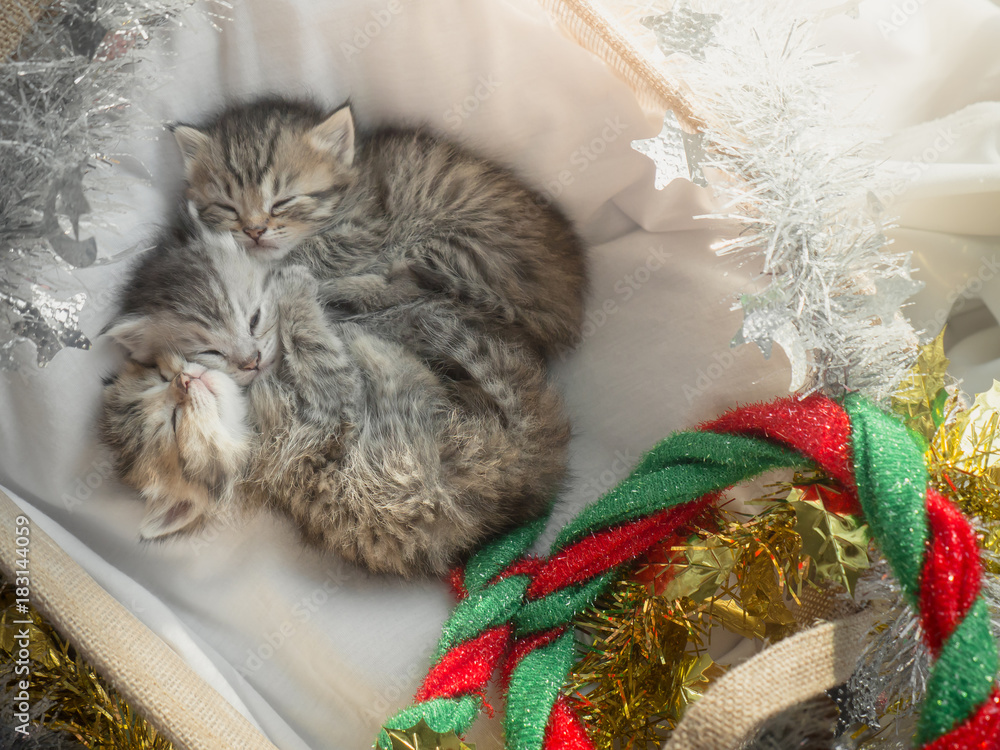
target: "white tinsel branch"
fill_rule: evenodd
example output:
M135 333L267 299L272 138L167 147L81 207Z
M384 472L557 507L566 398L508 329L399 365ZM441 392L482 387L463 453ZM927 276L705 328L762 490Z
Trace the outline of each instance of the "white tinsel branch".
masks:
M787 2L737 2L733 0L701 0L676 4L669 12L643 22L656 32L673 74L690 90L692 106L706 124L701 133L703 156L699 166L719 195L723 206L716 216L742 223L743 232L718 246L719 253L759 258L766 283L763 289L743 296L744 323L733 344L755 342L768 356L775 342L783 348L792 366L791 391L839 393L850 389L884 401L901 379L916 355L917 335L899 310L902 303L922 286L910 277L910 256L886 251L884 208L877 198L882 183L874 151L874 132L836 104L836 89L849 63L829 59L815 51L814 20L802 17L799 5Z

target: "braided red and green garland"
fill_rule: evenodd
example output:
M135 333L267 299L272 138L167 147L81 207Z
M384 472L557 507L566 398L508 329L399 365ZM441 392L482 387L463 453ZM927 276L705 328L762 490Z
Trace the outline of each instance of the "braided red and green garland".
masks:
M960 511L928 485L921 450L904 426L858 396L849 396L842 406L818 395L804 400L789 399L735 410L693 432L675 433L650 451L627 479L577 516L558 536L547 559L525 554L542 529L541 521L513 532L479 551L453 581L462 601L445 624L432 667L412 705L385 722L389 729L407 729L424 719L434 731L464 733L484 707L484 690L498 666L506 693L505 733L508 750L593 750L585 729L560 692L574 658L572 620L612 582L616 572L669 533L695 518L720 490L774 468L818 466L843 484L848 506L830 510L863 514L910 601L918 608L926 642L935 658L916 740L926 750L1000 750L1000 693L995 684L999 661L985 602L980 593L982 570L976 538ZM391 747L385 731L376 744L384 749Z

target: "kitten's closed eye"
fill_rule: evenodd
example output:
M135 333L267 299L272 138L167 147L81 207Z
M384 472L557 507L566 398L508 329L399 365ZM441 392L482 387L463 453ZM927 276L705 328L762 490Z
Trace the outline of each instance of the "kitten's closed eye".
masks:
M250 328L250 333L254 334L259 323L260 319L261 311L259 307L251 318L249 322Z
M296 200L298 196L294 196L276 202L271 206L270 213L273 216L277 216L281 214L283 210L287 208L292 202Z
M170 382L172 375L169 375L169 366L165 368L158 363L146 363L132 358L133 365L158 375L162 382Z
M228 217L235 220L239 218L239 214L235 207L223 204L215 203L211 206Z

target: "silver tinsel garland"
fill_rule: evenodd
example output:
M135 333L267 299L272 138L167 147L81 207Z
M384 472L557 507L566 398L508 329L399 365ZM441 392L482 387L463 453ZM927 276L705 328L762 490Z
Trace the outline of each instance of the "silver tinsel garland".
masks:
M919 622L884 558L874 553L871 568L863 573L857 582L854 603L871 608L875 615L855 670L847 683L832 690L826 695L790 709L769 719L739 750L905 750L911 746L917 717L916 708L922 702L930 667L930 654L922 642Z
M859 578L853 602L860 606L872 608L875 613L873 625L866 639L855 671L847 683L805 706L798 706L770 719L740 750L905 750L910 747L918 718L917 709L923 701L931 664L930 654L923 642L919 620L884 558L873 552L872 567ZM982 592L987 604L995 637L1000 638L1000 577L988 571L983 578ZM987 570L1000 570L1000 557L987 548L981 551ZM973 517L973 524L979 534L990 533L991 525Z
M758 258L763 267L760 288L741 297L744 321L733 345L755 342L768 357L777 343L791 361L791 391L836 393L858 390L879 401L886 399L916 356L917 335L899 309L923 284L912 280L909 255L887 253L884 231L888 218L878 195L886 194L875 156L873 131L836 104L837 83L850 66L817 53L813 36L817 18L802 17L801 3L695 0L676 3L668 12L642 21L655 32L670 77L684 85L693 114L704 123L698 134L681 133L671 114L665 122L660 153L676 152L680 137L693 179L705 174L724 206L716 216L742 223L743 232L718 246L719 254Z
M115 159L108 150L126 138L136 125L131 98L138 78L151 78L152 72L142 68L140 51L156 28L172 20L194 0L59 0L46 4L40 19L26 31L13 55L0 64L0 294L0 369L13 368L20 358L14 350L25 342L34 343L37 365L45 365L64 347L89 348L90 342L77 326L87 295L74 282L71 270L95 264L101 255L94 237L87 234L95 176Z
M930 653L924 644L918 616L908 603L887 562L880 555L873 560L872 568L860 579L856 592L857 604L873 608L876 614L873 626L868 635L855 672L844 686L830 692L840 711L838 723L838 750L852 750L856 747L902 750L911 747L918 717L917 708L923 701L931 665Z

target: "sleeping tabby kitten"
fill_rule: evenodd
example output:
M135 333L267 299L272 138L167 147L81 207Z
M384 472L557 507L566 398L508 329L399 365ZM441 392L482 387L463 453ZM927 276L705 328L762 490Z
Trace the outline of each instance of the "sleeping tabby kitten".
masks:
M277 355L276 312L271 296L265 293L271 268L248 257L229 237L198 231L187 240L168 235L162 236L153 248L141 256L120 294L118 314L104 332L123 346L131 358L148 365L153 364L158 354L170 351L204 367L223 370L243 386L273 364Z
M422 129L396 128L356 131L350 108L345 105L331 114L310 103L271 98L228 107L202 128L179 124L173 130L184 159L189 216L212 230L231 233L251 255L272 260L284 258L309 266L325 283L323 293L331 303L359 312L385 308L413 297L417 290L447 295L518 328L545 355L572 345L579 339L585 281L583 248L564 215L506 170Z
M132 362L106 386L101 437L116 453L120 477L141 491L148 509L140 531L147 539L192 528L221 501L264 503L289 516L312 542L376 570L408 575L423 571L441 574L461 555L492 534L541 514L548 505L565 471L569 429L556 391L548 384L543 360L484 318L477 318L446 300L419 300L353 320L330 320L317 299L318 284L303 268L291 266L251 273L254 262L222 239L221 266L242 255L247 273L232 277L229 293L261 290L258 305L272 316L276 355L270 367L258 372L244 393L227 373L186 360L176 353L176 340L147 364ZM146 323L161 331L156 313ZM183 276L175 284L194 283Z

